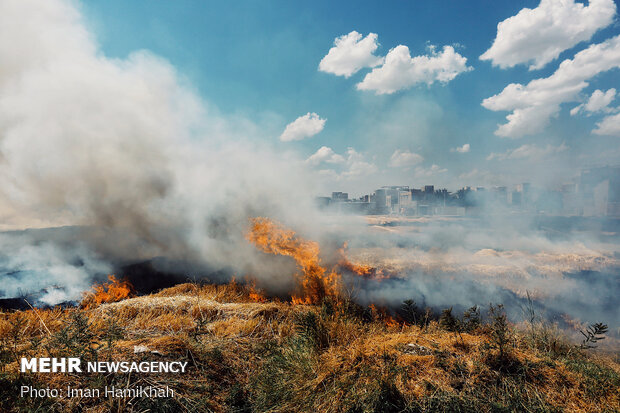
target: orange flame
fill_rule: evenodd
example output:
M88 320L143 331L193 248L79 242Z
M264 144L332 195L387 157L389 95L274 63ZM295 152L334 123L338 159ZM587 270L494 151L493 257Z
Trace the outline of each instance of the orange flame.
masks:
M346 256L347 243L345 242L343 246L339 251L341 257L338 265L343 268L359 276L367 277L371 278L375 275L377 270L373 267L369 265L363 265L357 264L350 262Z
M266 218L259 217L251 219L251 228L246 238L263 251L271 254L289 256L293 258L301 270L299 291L292 295L292 303L297 304L319 304L327 296L338 297L340 292L340 275L334 271L328 272L321 264L319 256L319 243L298 238L294 231L285 228L280 224Z
M252 281L249 285L249 298L254 302L259 303L263 303L268 301L267 298L262 291L257 288L255 284L255 281Z
M119 280L113 275L108 276L109 283L98 284L94 285L91 292L86 293L81 305L85 309L95 308L103 303L117 302L134 295L133 291L133 287L127 280Z
M339 250L340 259L338 263L339 268L341 268L349 272L361 277L368 278L379 281L383 279L390 278L390 276L386 274L379 268L374 267L370 265L358 264L352 262L346 257L347 242L345 242Z
M387 309L383 307L378 307L371 303L369 306L374 319L380 320L388 327L398 327L401 323L397 319L390 315Z

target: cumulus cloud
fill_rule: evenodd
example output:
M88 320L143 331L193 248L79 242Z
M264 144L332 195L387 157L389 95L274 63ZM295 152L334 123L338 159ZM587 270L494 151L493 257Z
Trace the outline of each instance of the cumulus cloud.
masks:
M377 166L371 162L366 161L364 156L358 152L353 148L347 148L347 169L342 174L344 177L349 178L364 176L370 175L377 172L378 170Z
M611 24L616 13L616 6L613 0L591 0L587 6L572 0L542 0L537 8L532 9L524 8L518 14L498 23L497 35L491 47L479 59L484 60L489 60L496 66L507 68L520 64L532 63L529 70L539 69L558 57L562 51L566 50L581 42L589 40L596 31Z
M548 156L566 151L569 148L563 143L558 146L548 145L546 147L542 147L532 144L526 144L514 149L510 149L502 153L492 153L485 159L490 160L526 159L532 161L538 161L548 157Z
M319 117L318 114L309 112L305 115L299 117L295 120L287 125L284 131L280 137L280 140L286 142L307 139L319 133L323 130L326 120Z
M417 180L422 179L429 179L435 177L436 175L446 173L448 170L439 166L435 164L432 164L431 167L426 168L421 166L416 167L413 172L413 178Z
M620 114L615 114L617 115L608 116L604 118L601 122L597 123L596 127L592 132L599 135L607 135L616 136L620 137Z
M394 152L390 158L388 165L391 167L407 167L412 166L418 164L425 159L419 154L408 151L404 151L399 149Z
M590 113L603 112L610 113L615 109L609 108L610 103L613 101L616 95L616 88L612 88L604 92L598 89L594 91L586 103L578 105L570 111L570 115L574 116L583 111Z
M616 89L611 87L607 92L603 92L600 90L595 90L588 101L584 107L585 111L591 112L606 111L604 110L609 109L608 106L614 99L616 94Z
M563 61L558 68L550 77L531 80L526 86L519 84L510 84L500 93L484 100L481 105L492 111L512 111L507 117L508 123L499 126L495 133L498 136L515 138L540 132L548 123L550 118L559 114L561 103L575 101L582 90L588 86L587 80L598 74L620 66L620 36L616 36L598 44L594 44L576 54L574 58Z
M324 162L333 164L338 169L322 169L318 171L320 175L337 180L347 179L348 180L377 173L378 169L375 164L366 160L365 156L351 147L347 148L345 156L335 153L330 147L322 147L314 154L309 157L306 162L312 165L318 165Z
M454 148L450 151L454 152L463 153L468 153L470 150L470 144L467 143L459 147Z
M327 163L331 163L335 164L344 163L345 161L344 157L334 152L333 149L325 146L323 146L307 159L306 162L312 165L317 165L324 162Z
M374 69L364 77L363 81L356 85L357 89L375 91L376 94L391 94L397 91L410 88L415 85L423 83L430 85L436 82L446 83L452 80L461 73L473 70L467 66L467 59L456 52L452 46L444 46L442 52L437 52L433 46L430 47L430 54L412 57L407 46L399 45L389 51L382 66Z
M334 40L334 46L330 49L328 53L319 63L319 70L348 78L349 77L363 68L377 66L382 63L383 58L373 54L378 47L377 34L371 32L365 37L353 30L349 34L338 37Z

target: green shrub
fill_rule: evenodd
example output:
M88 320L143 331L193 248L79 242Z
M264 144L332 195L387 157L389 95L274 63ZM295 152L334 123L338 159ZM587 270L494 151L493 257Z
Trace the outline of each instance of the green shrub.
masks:
M329 346L329 334L323 321L314 311L310 311L296 314L295 323L296 332L304 339L308 341L315 350L319 351L323 350Z

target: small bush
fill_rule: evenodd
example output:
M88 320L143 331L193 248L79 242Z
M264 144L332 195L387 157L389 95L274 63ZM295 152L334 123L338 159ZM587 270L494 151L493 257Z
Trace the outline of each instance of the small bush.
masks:
M419 310L414 300L409 299L404 301L403 302L399 314L406 323L411 324L417 324L419 316Z
M295 321L295 326L297 333L311 344L315 350L320 351L328 347L329 345L329 334L321 318L314 312L309 311L302 313L296 314Z
M507 317L502 304L498 304L497 306L490 305L489 313L491 320L490 326L491 328L491 338L494 344L499 351L499 357L502 361L507 358L509 350L508 344L509 344L511 336L511 331L508 325Z
M95 335L92 330L88 319L81 310L77 310L72 313L68 323L54 334L48 346L48 351L52 354L58 354L66 356L77 357L88 359L96 358L97 354L95 345L96 345Z
M463 319L463 330L469 333L473 333L477 331L481 325L482 320L481 318L480 309L478 306L474 305L464 312Z
M124 338L125 333L125 329L120 325L115 314L111 312L105 322L105 328L103 336L104 341L105 345L105 349L107 352L109 361L113 360L112 359L112 354L115 347L115 342Z
M595 324L588 326L585 332L580 329L580 333L585 337L580 346L581 349L588 349L595 348L598 341L605 339L605 335L608 331L608 325L601 323L595 323Z
M449 309L444 309L439 320L440 326L447 331L454 333L455 338L458 342L458 337L460 337L462 346L466 346L461 335L462 325L461 321L452 314L452 307L448 308Z

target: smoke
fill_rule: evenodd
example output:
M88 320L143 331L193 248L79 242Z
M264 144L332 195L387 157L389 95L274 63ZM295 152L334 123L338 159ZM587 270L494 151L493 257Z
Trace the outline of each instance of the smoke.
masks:
M110 265L96 258L91 250L83 247L65 248L55 243L47 241L35 242L26 234L0 235L0 261L3 267L11 270L3 273L0 291L0 296L7 297L27 296L32 293L37 293L33 301L50 305L74 299L92 286L92 275L109 273L112 269Z
M451 307L462 310L474 305L485 307L491 302L505 304L513 320L522 320L529 296L533 300L539 315L561 323L565 314L584 323L602 321L617 329L620 312L617 303L617 295L620 290L620 253L617 235L604 236L596 226L592 231L572 231L566 227L566 221L561 221L561 225L532 216L492 215L487 213L477 218L438 217L389 219L371 218L365 235L357 236L349 245L348 257L355 263L374 266L382 270L375 280L357 282L355 294L360 301L368 303L372 302L397 307L406 299L413 299L420 305L437 309ZM602 220L598 224L610 224L614 220Z
M55 268L21 280L24 289L35 289L43 279L54 284L65 271L65 281L74 284L72 291L92 282L92 274L108 270L111 263L163 257L213 268L229 267L230 271L262 277L269 269L261 263L261 256L242 238L251 216L268 215L301 226L314 213L311 205L312 179L298 166L300 162L293 153L275 153L266 143L264 128L245 119L224 116L197 95L185 79L165 60L146 51L136 51L124 59L107 58L98 48L75 3L61 0L39 1L7 0L0 3L0 206L3 229L67 226L98 228L100 233L73 239L70 254L55 245L57 234L48 233L51 244L12 251L19 257L2 263L6 271L39 255L30 265L33 274L37 266ZM65 298L76 298L76 294L68 292Z

